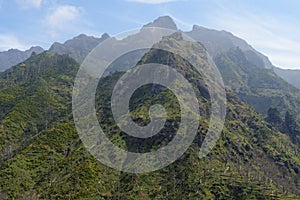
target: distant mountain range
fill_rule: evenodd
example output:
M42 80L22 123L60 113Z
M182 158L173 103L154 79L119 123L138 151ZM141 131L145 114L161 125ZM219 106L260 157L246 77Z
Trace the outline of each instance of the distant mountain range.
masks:
M18 64L18 63L22 62L30 57L33 52L37 53L38 54L44 51L45 50L41 47L37 46L33 47L30 48L30 49L23 51L21 51L17 49L11 49L7 51L1 52L0 53L0 72L5 70L13 66Z
M194 24L192 31L186 33L190 36L190 37L204 44L211 56L214 57L221 53L228 51L234 48L239 47L244 53L247 59L254 64L260 67L263 67L269 69L273 67L271 63L267 57L257 51L245 41L235 36L231 33L224 31L218 31L210 29L205 28Z
M78 63L82 63L84 59L91 51L93 49L100 43L106 39L110 36L106 33L105 33L99 38L97 38L92 36L88 36L84 34L82 34L72 39L67 41L63 44L58 43L56 42L50 47L49 51L54 52L60 54L66 54L70 56L75 59Z
M192 30L185 33L197 41L201 42L205 47L214 60L222 75L227 87L234 92L244 101L251 105L261 114L266 115L267 111L270 106L278 107L283 115L288 110L292 111L300 118L300 92L294 87L300 87L300 83L297 74L298 70L284 70L274 67L267 57L256 50L245 41L226 31L219 31L206 28L196 25L194 25ZM99 44L110 36L106 33L99 38L82 34L71 39L62 44L56 42L50 47L49 51L63 55L67 54L81 64L84 58ZM11 50L0 53L0 60L2 54L2 59L1 64L7 66L1 69L5 69L9 67L25 60L30 56L32 52L40 53L44 50L39 47L32 47L31 49L24 52L16 50ZM179 31L175 23L171 17L167 16L163 16L143 26L146 27L158 27L171 29ZM111 71L119 71L126 70L126 67L116 64ZM139 62L133 58L126 62Z
M92 37L94 36L89 36L82 34L71 39L62 44L57 42L54 42L49 49L49 51L54 52L60 54L65 54L69 55L73 58L79 63L81 63L91 50L95 48L98 44L109 37L108 33L104 33L100 38ZM16 49L11 49L7 51L0 52L0 72L5 70L26 60L30 57L32 53L38 54L45 51L42 47L36 46L24 51Z
M227 87L238 95L243 100L255 108L257 112L266 115L270 106L278 107L283 115L287 110L291 110L298 116L300 112L300 92L274 73L274 67L267 57L257 51L245 41L225 31L218 31L209 29L195 25L192 30L185 33L197 41L202 43L215 61L222 75ZM62 44L55 43L49 50L61 54L67 54L73 58L80 64L91 50L102 41L109 37L106 33L101 38L97 38L84 35L76 37ZM178 30L178 29L172 18L168 16L162 16L143 27L158 27ZM118 71L127 70L126 66L116 65L113 71ZM138 62L133 58L123 63L130 62ZM132 42L134 42L134 37L131 37Z
M295 87L300 88L300 81L298 74L300 75L300 70L287 70L273 66L268 57L257 51L244 40L235 36L231 32L213 30L198 25L194 25L192 30L185 33L194 39L203 43L212 57L214 57L231 49L237 47L239 47L245 55L248 60L259 67L263 67L267 69L273 69L275 73ZM91 50L104 40L110 37L106 32L99 38L82 34L81 34L69 40L62 44L55 41L48 50L60 54L68 54L79 63L81 63ZM15 49L7 50L9 51L0 52L0 71L3 71L27 59L34 51L38 54L44 51L44 48L38 47L32 47L26 51L22 51ZM157 27L166 28L174 30L178 30L177 26L171 17L167 16L163 16L143 26L146 27Z
M273 68L275 73L279 76L285 80L289 83L300 89L300 70L294 69L283 69L276 67Z

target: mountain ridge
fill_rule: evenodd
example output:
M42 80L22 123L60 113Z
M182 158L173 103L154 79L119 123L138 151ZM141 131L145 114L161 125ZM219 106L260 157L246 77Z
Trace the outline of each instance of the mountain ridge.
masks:
M81 64L90 51L93 49L100 43L106 39L110 37L107 33L105 33L99 38L92 36L88 36L84 34L81 34L71 39L66 41L62 44L57 42L53 43L49 49L49 51L51 51L60 54L67 54L74 58L77 62Z
M252 62L258 58L251 59L251 56L257 56L261 59L260 63L254 63L256 64L263 67L268 69L272 69L273 67L272 63L269 60L266 56L262 54L257 51L250 45L244 40L240 38L229 32L223 30L221 31L216 30L203 27L202 26L194 25L192 30L185 33L188 35L192 37L192 38L201 42L205 45L208 51L211 55L213 57L220 53L227 51L233 48L238 47L245 52L249 54L248 57Z
M170 16L161 16L159 17L152 22L149 23L143 26L144 27L157 27L169 29L174 30L178 30L178 29L176 24Z
M299 153L296 145L292 143L289 137L268 124L264 119L245 103L240 101L233 92L227 92L227 113L225 127L215 148L207 157L200 159L197 153L205 135L209 122L205 115L200 121L200 126L194 141L188 151L174 163L163 169L148 174L131 174L117 171L103 165L90 155L82 144L76 130L71 113L71 97L73 82L79 65L69 55L61 55L51 52L33 56L24 62L25 66L20 64L5 72L0 74L1 83L5 86L0 88L0 102L6 102L1 108L10 113L10 117L0 117L0 125L4 124L6 129L0 128L1 141L5 141L8 148L4 148L2 143L1 150L10 153L11 148L7 144L12 140L5 140L16 129L22 133L20 138L14 138L18 145L29 136L36 135L28 140L20 150L7 155L8 159L0 165L0 178L0 197L11 199L25 198L32 199L62 199L66 197L73 199L117 199L121 197L125 199L236 199L277 199L295 195L290 198L296 198L299 181L300 161L298 157ZM117 80L122 76L122 72L116 72L100 80L95 98L97 114L100 123L114 143L122 148L130 150L141 147L140 142L151 150L165 144L159 144L147 139L140 141L134 140L124 133L114 124L109 110L111 93ZM172 114L168 119L166 128L160 138L164 143L173 133L179 110L175 110L176 102L168 90L151 87L139 89L132 99L132 117L139 123L147 122L149 107L158 100ZM156 62L167 64L181 72L186 72L185 77L191 82L199 100L199 108L205 113L209 113L209 96L205 95L206 87L200 74L190 67L188 62L169 52L163 52L153 49L141 58L141 64ZM174 38L165 38L163 44L184 52L200 61L199 65L207 65L205 50L202 44L178 40ZM25 96L18 101L16 105L8 99L9 94L16 92L16 87ZM42 128L37 135L36 130L36 121L44 108L51 108L44 120L37 120ZM52 121L47 128L46 124L49 116ZM61 113L53 112L57 108ZM36 80L43 84L31 81ZM20 111L23 115L15 113Z
M264 91L259 92L251 91L251 87L247 86L247 81L243 80L243 77L247 77L252 76L252 79L255 79L254 74L265 74L264 77L273 78L270 76L275 76L279 73L266 56L263 55L257 51L244 40L235 36L231 33L226 31L219 31L195 25L194 25L192 30L184 33L190 36L204 45L214 60L219 59L218 61L220 70L230 62L236 65L234 71L233 70L230 77L226 71L222 72L227 75L223 77L228 84L226 85L232 88L237 93L236 86L231 84L232 83L225 79L240 80L240 85L248 87L247 91L253 94L249 95L240 95L241 98L251 104L261 114L266 115L268 109L263 98L259 99L262 93L264 97ZM81 34L63 43L54 43L49 50L59 54L66 54L70 56L80 64L87 55L99 44L106 39L110 37L106 32L100 38L84 35L86 34ZM271 95L270 97L273 103L268 106L280 107L282 113L285 113L286 109L289 109L295 113L297 113L300 106L295 100L286 102L286 99L282 96L278 100L278 94L274 95L267 90L269 89L265 87L267 93ZM248 60L248 66L255 71L248 70L247 74L245 74L243 67L236 63L236 60L226 59L221 60L228 63L220 62L220 56L224 56L225 54L229 54L236 50L238 47L242 52L240 55ZM155 27L168 28L180 31L171 17L167 16L161 16L142 27ZM285 88L280 89L285 93L286 87L291 90L291 94L296 93L292 86L282 84ZM114 70L121 70L117 65ZM265 106L261 108L260 104ZM131 39L134 43L134 38ZM283 81L277 78L278 81ZM257 70L261 72L256 73ZM271 71L266 71L265 69L269 70ZM275 93L281 93L275 91ZM293 96L299 96L298 94ZM257 100L253 100L254 97Z
M13 66L18 64L18 63L22 62L30 57L33 52L37 53L38 54L44 51L44 50L42 47L38 46L33 46L28 49L24 51L23 51L16 49L8 49L10 50L0 52L0 72L5 70Z

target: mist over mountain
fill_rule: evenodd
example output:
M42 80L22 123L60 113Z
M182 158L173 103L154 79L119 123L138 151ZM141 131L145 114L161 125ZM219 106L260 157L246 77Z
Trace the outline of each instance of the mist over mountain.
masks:
M33 52L37 53L38 54L44 51L43 47L35 46L27 50L23 51L21 51L17 49L11 49L7 51L0 52L0 72L5 70L25 60L29 58Z

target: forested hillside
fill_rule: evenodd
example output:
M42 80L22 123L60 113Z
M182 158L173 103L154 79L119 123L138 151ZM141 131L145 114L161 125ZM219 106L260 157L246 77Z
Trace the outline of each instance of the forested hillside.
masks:
M295 199L299 198L300 174L299 144L293 142L289 136L281 132L280 128L273 125L273 120L265 119L230 91L227 92L227 114L224 128L216 146L207 157L200 159L198 154L209 124L210 97L202 77L187 61L167 52L152 49L144 55L139 64L151 63L156 61L170 66L183 74L186 79L194 86L199 103L199 108L202 114L198 131L193 143L186 153L174 163L158 171L144 174L133 174L116 171L105 166L90 155L79 139L72 119L71 100L74 79L79 66L73 59L66 55L59 55L48 51L31 57L26 61L0 74L0 100L1 104L0 123L1 150L0 181L0 198L13 199L201 199ZM157 138L135 139L122 132L115 124L110 111L110 98L113 87L124 72L114 72L99 81L96 98L96 107L99 123L105 127L106 134L115 144L124 149L137 152L150 151L166 144L171 140L179 120L177 100L168 89L154 85L146 85L135 92L131 100L131 116L138 124L145 124L149 122L148 110L151 105L159 103L164 106L168 114L166 125ZM185 51L199 61L199 65L207 65L206 51L201 44L189 42L171 37L166 37L161 43L177 50Z

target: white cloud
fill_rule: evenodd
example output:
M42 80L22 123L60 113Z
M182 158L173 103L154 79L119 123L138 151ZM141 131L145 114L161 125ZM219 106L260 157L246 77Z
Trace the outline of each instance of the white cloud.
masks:
M42 0L15 0L16 2L20 7L22 9L38 8L41 6Z
M7 50L12 48L21 50L25 50L26 49L26 45L22 44L16 37L8 34L0 34L0 50L2 51Z
M50 26L50 28L58 29L62 29L68 27L70 23L74 22L77 18L78 19L81 13L81 9L77 7L69 5L62 5L55 8L52 13L45 18L46 25Z
M132 2L144 3L149 4L158 4L171 2L175 1L179 1L177 0L127 0L125 1Z
M300 40L297 35L300 35L300 21L296 21L292 19L284 19L274 18L274 16L263 16L256 13L255 15L250 13L236 14L225 12L220 12L221 14L214 15L213 20L217 27L229 31L245 40L251 44L254 48L263 53L270 58L271 62L276 66L284 68L300 68Z

